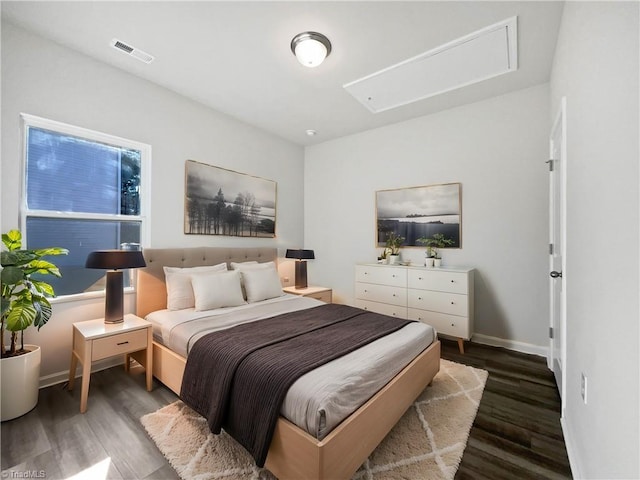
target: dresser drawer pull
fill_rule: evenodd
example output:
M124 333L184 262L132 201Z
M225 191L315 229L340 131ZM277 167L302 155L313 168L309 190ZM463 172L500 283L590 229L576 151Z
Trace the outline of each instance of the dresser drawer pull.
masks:
M450 325L453 327L456 325L453 323Z
M451 305L454 305L455 304L452 300L451 303Z
M393 297L396 297L396 294L392 294Z
M129 343L129 341L125 341L123 342L117 343L118 346L123 345L125 345Z
M453 280L450 281L451 283L455 283L455 281Z
M418 297L418 300L422 300L422 297Z
M418 277L418 280L422 280L423 278L422 277Z
M392 278L396 278L396 275L394 274L393 273Z

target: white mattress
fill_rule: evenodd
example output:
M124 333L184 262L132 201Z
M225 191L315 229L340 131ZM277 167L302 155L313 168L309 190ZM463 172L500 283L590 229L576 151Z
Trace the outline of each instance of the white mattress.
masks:
M322 439L336 426L370 398L414 358L434 341L436 335L433 328L420 322L412 322L401 329L342 357L332 361L300 377L289 389L281 410L282 416L317 438ZM152 313L146 317L153 325L154 339L185 357L195 342L205 334L240 324L271 317L278 314L310 308L323 303L315 299L293 295L284 296L256 303L204 312L197 312L193 309L174 311L163 310Z

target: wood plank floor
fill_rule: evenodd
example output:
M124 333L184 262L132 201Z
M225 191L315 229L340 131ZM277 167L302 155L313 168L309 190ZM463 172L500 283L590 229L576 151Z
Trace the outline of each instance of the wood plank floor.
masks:
M120 366L92 374L87 414L79 414L80 392L79 383L73 392L66 391L61 384L41 390L38 407L21 418L1 423L1 456L2 478L27 478L23 472L29 471L32 478L65 479L81 474L75 478L100 479L139 479L170 480L179 478L147 435L139 421L140 417L174 401L177 397L154 379L154 392L145 392L142 370L127 375ZM559 421L560 401L551 375L543 358L471 343L466 343L466 355L459 355L456 342L443 340L442 357L488 370L489 378L456 479L542 479L571 478L569 466Z
M572 478L560 423L560 400L553 375L546 365L546 359L538 356L519 353L504 349L466 342L464 356L459 353L457 343L442 339L442 358L484 369L490 373L462 461L455 479L561 479Z

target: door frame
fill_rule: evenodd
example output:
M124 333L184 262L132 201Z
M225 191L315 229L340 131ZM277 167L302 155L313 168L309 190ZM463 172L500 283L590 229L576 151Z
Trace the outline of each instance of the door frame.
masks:
M560 218L560 225L558 234L561 240L560 245L561 267L562 276L559 280L549 277L549 294L550 302L549 319L550 329L554 328L555 297L554 290L557 282L561 282L559 318L560 330L560 356L559 360L562 372L559 390L561 398L561 418L563 418L566 402L566 322L567 318L566 311L566 305L568 278L566 266L566 246L567 234L566 221L567 203L566 198L567 176L567 102L566 97L562 97L560 107L550 132L549 142L550 154L549 158L553 163L553 168L549 176L549 229L550 245L556 237L554 236L555 222L554 211L558 206ZM550 334L549 345L549 354L547 360L548 366L553 373L554 368L555 340L558 336L554 331L553 338ZM560 162L553 161L554 150L554 139L556 131L561 128ZM559 205L555 204L554 187L557 174L560 174L560 192ZM553 255L550 250L549 259L549 273L554 269Z

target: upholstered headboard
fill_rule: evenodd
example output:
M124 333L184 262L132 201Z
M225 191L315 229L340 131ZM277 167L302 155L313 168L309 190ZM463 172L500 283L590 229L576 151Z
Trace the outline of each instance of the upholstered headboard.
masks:
M166 308L167 293L165 283L164 266L181 267L190 267L210 265L214 265L224 262L236 262L256 261L260 262L277 261L277 248L231 248L209 247L198 247L196 248L144 249L143 253L147 267L137 269L137 294L136 309L137 315L143 318L148 314L154 311Z

